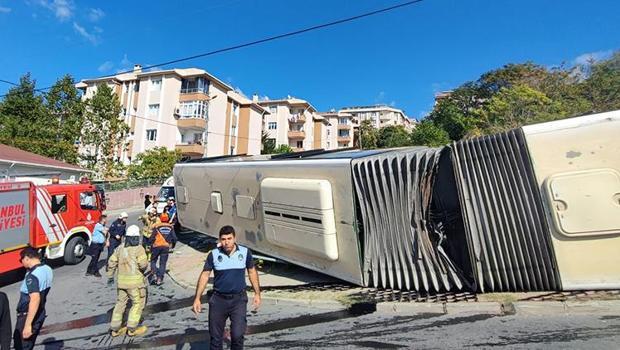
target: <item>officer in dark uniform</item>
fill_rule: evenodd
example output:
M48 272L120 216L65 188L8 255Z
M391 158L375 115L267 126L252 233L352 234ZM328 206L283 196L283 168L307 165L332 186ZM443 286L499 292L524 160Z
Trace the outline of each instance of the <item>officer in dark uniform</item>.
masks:
M33 247L28 247L20 252L20 261L27 270L25 277L20 289L20 297L17 308L17 318L13 340L15 350L27 349L31 349L35 346L36 339L43 325L46 315L45 307L47 296L52 286L53 274L52 269L48 266L41 263L39 254Z
M209 317L210 349L215 350L223 349L223 337L226 320L230 317L231 350L243 349L244 337L247 324L246 318L248 298L246 292L245 271L247 271L254 293L253 308L257 310L261 302L258 274L255 268L250 250L245 247L236 244L235 232L233 226L223 226L219 233L219 246L209 252L197 284L193 310L196 314L201 313L202 307L200 299L206 287L212 270L214 272L213 293L208 302L209 306Z

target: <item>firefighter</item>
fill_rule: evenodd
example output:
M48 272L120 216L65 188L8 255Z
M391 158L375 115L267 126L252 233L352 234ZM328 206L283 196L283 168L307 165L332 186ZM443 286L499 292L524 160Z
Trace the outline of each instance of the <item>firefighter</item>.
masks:
M151 246L151 272L153 275L153 283L160 286L163 282L164 275L166 271L166 266L170 249L176 244L177 239L173 225L169 223L169 219L168 214L164 213L159 216L159 222L154 227L149 242ZM159 259L159 267L156 265Z
M150 260L151 251L151 247L149 243L151 235L156 224L158 222L157 211L155 207L152 206L148 209L147 209L145 214L140 217L141 222L143 223L142 234L142 241L145 248L147 254L147 258Z
M122 241L122 237L126 234L126 224L128 216L127 212L122 212L117 220L112 223L108 231L109 234L108 239L108 259L110 258L116 248L120 245Z
M172 224L176 232L180 232L180 225L178 221L177 212L177 208L174 197L169 197L167 203L166 207L164 209L164 213L167 213L169 218L169 223Z
M141 317L146 301L146 286L144 273L148 265L148 262L145 251L140 242L140 228L136 225L131 225L127 230L125 237L124 245L115 250L108 263L108 285L114 284L114 275L118 270L117 281L117 302L113 311L110 327L111 335L114 337L126 334L129 336L139 336L144 335L147 331L147 327L140 324ZM126 327L122 326L123 316L129 300L131 300L132 305L128 315Z

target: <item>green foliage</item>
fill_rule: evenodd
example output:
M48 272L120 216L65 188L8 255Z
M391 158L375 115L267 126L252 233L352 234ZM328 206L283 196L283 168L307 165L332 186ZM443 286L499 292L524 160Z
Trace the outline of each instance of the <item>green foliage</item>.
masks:
M377 136L377 148L387 148L402 147L409 146L411 142L410 133L406 130L404 126L400 125L390 125L379 129Z
M262 147L261 154L273 154L276 148L276 146L275 139L269 138L269 136L267 132L263 130L261 134L261 143Z
M496 94L481 108L476 113L480 118L480 123L481 129L488 133L494 133L504 131L524 125L564 118L564 112L561 103L554 101L541 92L524 85L517 85L509 88L504 87Z
M620 109L620 52L616 52L610 59L599 62L591 62L586 65L566 68L562 66L550 69L530 62L521 64L508 64L501 68L482 74L478 81L466 83L459 87L447 98L440 99L427 119L435 126L442 129L454 140L502 131L528 124L559 119L591 113Z
M290 153L294 152L293 147L292 149L289 145L283 144L282 144L275 148L271 154L279 154Z
M78 163L78 153L75 145L83 118L83 107L71 76L66 76L57 81L47 94L37 94L35 81L31 77L29 73L20 78L19 86L11 88L0 104L0 143L8 144L21 149L48 157L74 164Z
M83 158L89 169L96 170L99 177L108 178L121 176L124 170L123 166L117 162L117 154L126 147L125 140L129 127L120 116L121 110L121 106L118 97L108 85L104 83L99 85L96 92L93 97L86 102L86 116L82 130L82 137L81 141L84 147L85 151Z
M171 151L164 147L156 147L137 155L135 159L128 168L127 173L129 178L137 180L146 179L161 179L171 176L174 165L182 158L181 152L177 150Z
M359 132L360 148L365 149L374 149L378 147L377 143L378 141L378 132L376 128L372 124L370 120L363 120L360 125Z
M425 120L417 124L416 128L412 131L411 136L411 144L414 145L434 147L439 147L444 146L450 142L450 136L446 131L429 120Z

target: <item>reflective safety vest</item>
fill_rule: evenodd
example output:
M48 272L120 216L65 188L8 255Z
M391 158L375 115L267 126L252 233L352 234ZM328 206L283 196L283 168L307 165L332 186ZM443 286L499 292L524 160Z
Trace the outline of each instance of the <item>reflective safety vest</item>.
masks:
M141 288L146 286L145 279L143 273L146 269L148 265L147 256L145 250L141 245L126 247L122 245L115 250L108 263L108 277L112 278L116 270L118 270L117 288L124 289Z

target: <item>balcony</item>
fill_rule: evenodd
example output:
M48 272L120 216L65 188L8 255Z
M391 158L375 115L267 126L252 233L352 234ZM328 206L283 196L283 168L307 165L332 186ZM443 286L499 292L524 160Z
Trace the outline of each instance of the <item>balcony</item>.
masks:
M351 124L338 124L338 129L341 130L349 130L351 128Z
M288 138L291 139L305 139L305 131L299 130L300 131L293 130L289 130L288 133Z
M202 118L189 118L181 117L177 120L177 124L178 128L183 129L205 130L207 126L207 120Z
M289 118L289 122L292 123L304 123L306 122L306 118L304 114L292 114Z
M351 137L349 136L338 136L337 141L340 143L347 143L351 141Z
M185 89L181 89L180 93L179 102L194 101L208 101L210 98L208 94L206 89L196 88L183 88Z
M174 147L178 150L184 155L186 155L192 157L202 157L204 154L204 147L202 144L194 143L189 143L185 144L178 144Z

